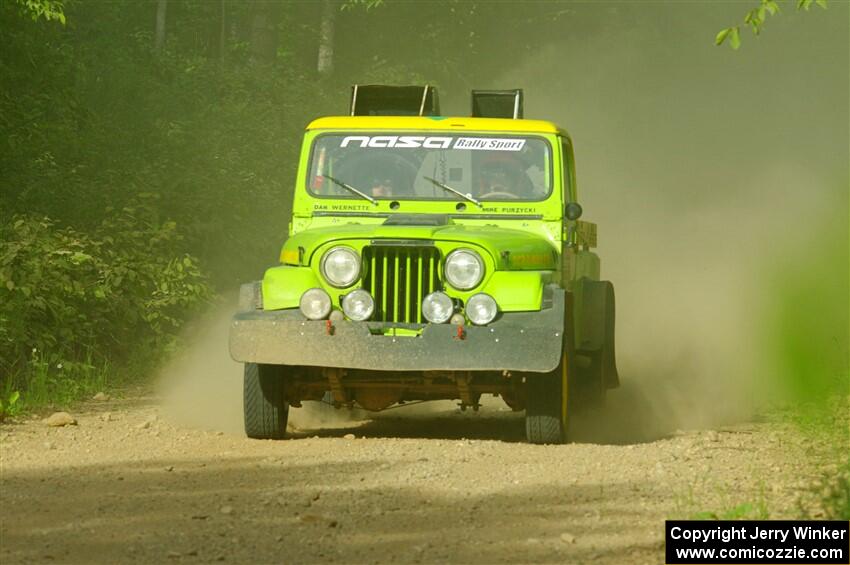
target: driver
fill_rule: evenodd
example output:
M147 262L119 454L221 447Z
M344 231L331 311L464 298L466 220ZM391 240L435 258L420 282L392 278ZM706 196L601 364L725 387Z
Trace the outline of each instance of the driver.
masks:
M391 179L374 179L371 185L371 196L376 197L388 197L393 195L393 184Z
M481 170L481 178L479 196L486 196L490 194L497 193L503 195L508 195L512 198L521 198L519 186L517 168L509 163L501 161L483 163Z

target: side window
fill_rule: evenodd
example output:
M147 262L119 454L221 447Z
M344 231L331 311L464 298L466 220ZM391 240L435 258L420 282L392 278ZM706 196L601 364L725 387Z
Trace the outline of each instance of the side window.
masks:
M562 138L562 145L563 167L563 174L565 194L565 202L576 201L576 185L574 159L573 150L571 142L568 138Z

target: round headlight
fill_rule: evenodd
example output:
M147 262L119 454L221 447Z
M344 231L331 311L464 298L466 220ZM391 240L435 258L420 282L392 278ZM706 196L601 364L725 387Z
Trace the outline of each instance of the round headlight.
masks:
M452 251L448 256L445 263L445 276L449 283L454 287L460 290L468 290L473 288L481 282L484 272L484 267L483 260L476 252L466 249Z
M342 288L348 287L358 279L360 272L360 257L354 250L348 247L339 246L341 247L335 247L327 251L322 258L320 266L321 273L328 282L335 287Z
M422 314L429 322L436 323L444 323L448 321L454 312L454 302L447 294L437 291L428 295L423 299L422 308Z
M472 323L478 325L485 325L491 322L496 316L498 312L498 307L496 302L489 294L479 293L469 298L466 304L466 314Z
M349 319L356 321L361 321L368 320L372 315L374 311L374 300L368 292L362 289L358 289L349 293L343 298L342 305L343 311Z
M331 300L329 295L323 290L318 288L314 288L306 291L301 297L299 306L301 311L304 316L311 320L320 320L326 318L329 314L331 310Z

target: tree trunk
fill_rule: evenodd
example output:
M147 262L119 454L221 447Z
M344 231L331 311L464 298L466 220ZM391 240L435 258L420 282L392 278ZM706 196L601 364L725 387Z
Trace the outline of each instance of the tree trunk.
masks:
M219 58L222 62L225 58L226 40L226 11L225 0L220 0L220 11L221 19L220 24L219 47Z
M320 28L317 70L320 75L329 75L333 69L334 27L337 8L333 0L324 0Z
M157 51L162 51L165 42L167 6L168 0L158 0L156 16L155 37L154 46Z
M252 18L250 48L253 60L257 61L268 62L273 61L276 55L277 47L277 30L276 26L278 11L278 4L266 2L257 2L253 4L254 13Z

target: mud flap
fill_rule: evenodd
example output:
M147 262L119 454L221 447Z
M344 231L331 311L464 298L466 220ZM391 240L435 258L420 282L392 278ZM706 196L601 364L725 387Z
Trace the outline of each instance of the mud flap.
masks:
M582 278L575 287L575 309L576 337L575 346L578 351L597 354L600 359L603 382L606 388L615 388L619 386L619 381L615 353L615 298L613 284L609 281L598 281Z

